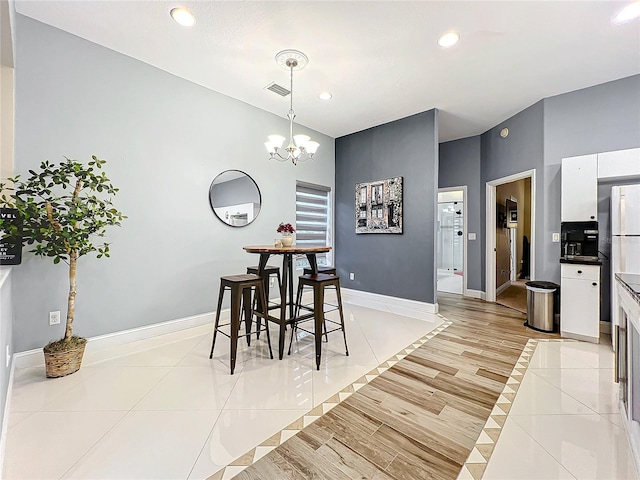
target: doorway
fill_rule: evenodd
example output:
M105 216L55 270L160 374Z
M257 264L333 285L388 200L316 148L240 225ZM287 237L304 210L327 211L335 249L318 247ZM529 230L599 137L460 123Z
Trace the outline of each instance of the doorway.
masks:
M512 303L506 305L526 313L526 289L524 283L535 277L535 169L486 183L486 281L486 301L495 302L500 294L500 304Z
M438 189L437 223L437 291L464 295L466 288L466 186Z

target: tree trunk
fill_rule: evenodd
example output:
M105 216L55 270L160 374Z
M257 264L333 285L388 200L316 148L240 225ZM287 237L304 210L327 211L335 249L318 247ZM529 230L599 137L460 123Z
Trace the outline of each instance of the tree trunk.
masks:
M68 304L65 335L64 340L69 341L73 333L73 326L75 311L76 283L76 270L78 255L77 250L71 250L70 254L69 269L69 286L70 284L68 299Z

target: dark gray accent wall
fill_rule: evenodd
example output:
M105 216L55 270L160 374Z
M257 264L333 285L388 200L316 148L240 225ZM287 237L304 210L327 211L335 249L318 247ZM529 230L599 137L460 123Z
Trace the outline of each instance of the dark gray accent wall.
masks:
M472 232L476 233L476 240L467 240L467 271L465 275L467 279L467 289L482 290L482 271L481 258L482 238L484 227L481 223L481 196L483 192L481 188L481 136L475 136L439 144L439 164L438 187L441 188L461 186L467 185L467 233Z
M425 112L336 139L336 265L344 287L385 295L431 303L435 302L435 226L437 199L438 153L437 109ZM403 234L355 234L355 184L384 179L398 176L403 176ZM355 280L349 280L349 272L355 273Z
M540 213L543 209L545 198L542 179L544 146L543 129L543 102L540 101L486 132L481 137L481 225L486 226L486 184L488 182L529 170L536 170L536 211L535 236L539 238L544 219ZM485 290L486 277L485 273L486 261L486 227L485 227L481 238L482 290ZM538 273L541 260L536 249L536 278L541 278ZM505 127L509 129L509 134L506 138L502 138L499 133Z
M561 198L561 160L567 157L640 147L640 74L630 77L553 97L544 99L544 190L545 198L544 222L542 229L540 254L541 266L537 274L538 278L558 282L560 278L560 268L559 264L560 250L558 245L551 242L552 232L559 232L561 216L560 202ZM610 194L600 190L599 203L610 201ZM603 291L603 296L609 294Z
M106 173L120 190L113 203L128 216L121 227L107 231L107 241L112 242L109 260L86 256L79 260L75 332L82 336L96 336L214 311L220 276L245 272L246 266L257 264L257 256L243 252L242 245L272 244L279 222L295 222L295 192L297 179L334 188L334 139L296 124L294 133L306 133L321 144L313 160L299 165L269 161L263 143L269 134L288 132L285 103L280 117L192 83L154 67L29 18L17 15L16 34L16 99L15 172L22 175L45 160L60 162L64 155L87 162L92 153L107 160ZM39 348L63 335L64 325L48 326L48 311L65 311L68 282L65 267L26 253L22 265L13 269L15 320L13 328L16 351ZM222 170L239 169L253 177L262 192L262 209L256 221L244 228L233 228L218 221L211 209L208 198L210 183Z

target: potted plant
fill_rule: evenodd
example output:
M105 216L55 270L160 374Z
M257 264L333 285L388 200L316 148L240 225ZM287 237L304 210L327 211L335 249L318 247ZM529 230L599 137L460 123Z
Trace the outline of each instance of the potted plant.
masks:
M125 216L113 206L110 197L118 192L101 169L106 162L92 155L92 160L86 165L68 158L56 165L47 161L41 163L39 171L29 170L30 177L22 181L19 176L8 179L13 185L0 184L0 191L6 190L12 193L0 196L0 206L13 208L17 210L22 222L22 231L18 232L17 227L0 219L0 231L4 231L4 237L16 238L21 234L21 245L34 245L32 251L35 255L52 258L54 265L63 262L69 266L69 288L65 335L61 340L53 341L44 347L44 352L47 377L60 377L76 372L80 367L87 339L73 335L77 284L76 275L79 257L95 252L98 258L109 257L109 243L102 242L94 243L94 237L104 237L107 227L120 225Z
M295 231L294 227L289 223L280 223L277 229L277 233L281 233L282 237L281 242L284 247L291 247L293 243L293 236L292 236Z

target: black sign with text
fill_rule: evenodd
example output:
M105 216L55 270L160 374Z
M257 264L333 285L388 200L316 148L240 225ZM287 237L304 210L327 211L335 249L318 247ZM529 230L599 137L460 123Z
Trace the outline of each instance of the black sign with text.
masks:
M0 217L7 226L2 230L0 230L0 265L19 265L21 261L22 246L21 245L21 229L22 223L17 210L8 208L0 208ZM12 231L17 233L11 235Z

